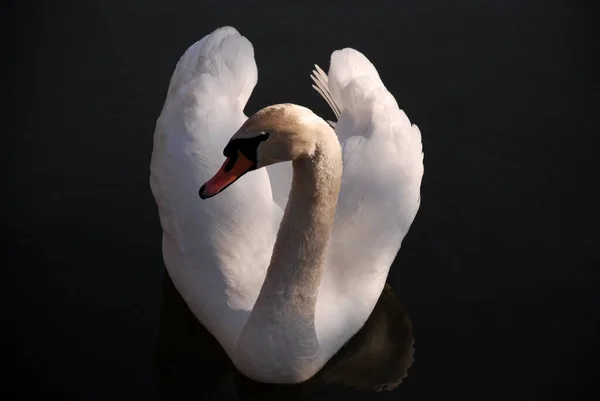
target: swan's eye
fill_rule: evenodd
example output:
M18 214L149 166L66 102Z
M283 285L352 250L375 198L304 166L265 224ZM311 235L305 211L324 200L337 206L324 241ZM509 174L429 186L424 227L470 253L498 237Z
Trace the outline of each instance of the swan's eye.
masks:
M223 155L230 158L235 157L238 151L242 153L251 160L256 161L256 154L258 146L261 142L266 141L269 137L271 133L261 132L260 134L247 138L237 138L229 142L226 146L223 152Z
M259 141L264 141L268 140L270 136L270 132L262 132L258 137Z

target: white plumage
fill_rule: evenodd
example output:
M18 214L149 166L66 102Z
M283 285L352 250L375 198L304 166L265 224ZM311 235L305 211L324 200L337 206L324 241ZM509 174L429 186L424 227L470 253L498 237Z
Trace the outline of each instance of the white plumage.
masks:
M150 180L152 191L158 206L163 233L163 256L168 271L176 287L196 316L218 340L235 364L239 356L237 343L263 283L290 189L292 170L290 163L281 163L251 172L216 197L205 201L199 199L198 190L220 167L224 159L222 152L229 139L247 119L243 110L257 81L257 71L252 44L232 27L222 27L191 46L179 60L170 83L164 107L156 125ZM317 89L329 103L338 118L333 124L343 151L343 173L334 225L316 305L315 329L320 347L318 366L322 366L366 321L381 293L390 267L419 208L421 179L423 175L423 157L420 131L410 121L383 84L374 66L358 51L348 48L333 52L328 75L317 68L313 77ZM274 382L259 372L246 372L248 376ZM264 353L278 353L279 349L275 346Z

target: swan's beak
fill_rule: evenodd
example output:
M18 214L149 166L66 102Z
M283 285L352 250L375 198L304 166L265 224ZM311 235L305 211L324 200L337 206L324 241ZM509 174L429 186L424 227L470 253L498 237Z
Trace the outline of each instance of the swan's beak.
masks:
M199 195L201 199L206 199L214 196L221 192L246 173L255 168L255 164L240 152L238 151L235 156L227 158L218 172L200 188Z

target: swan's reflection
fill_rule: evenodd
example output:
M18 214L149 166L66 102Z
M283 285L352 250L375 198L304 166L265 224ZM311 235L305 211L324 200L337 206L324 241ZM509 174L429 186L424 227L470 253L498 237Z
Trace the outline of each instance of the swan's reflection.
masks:
M296 385L272 385L257 383L246 378L237 371L218 343L193 315L165 273L160 329L157 351L157 361L160 390L168 400L195 400L236 398L241 399L259 397L263 399L305 399L306 395L327 387L347 387L365 390L390 390L398 386L406 375L413 360L413 332L410 320L390 286L386 286L373 312L364 326L326 365L320 372L307 382Z

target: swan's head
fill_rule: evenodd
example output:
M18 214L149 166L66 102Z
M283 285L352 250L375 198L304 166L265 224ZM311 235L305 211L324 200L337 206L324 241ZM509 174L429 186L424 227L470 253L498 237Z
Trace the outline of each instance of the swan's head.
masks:
M304 107L290 104L281 104L267 107L257 112L248 119L232 137L223 152L226 159L219 171L200 188L199 194L202 199L207 199L218 194L246 173L275 163L290 161L312 155L316 146L317 138L315 125L327 123L308 109Z

